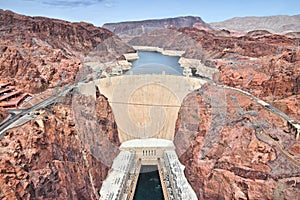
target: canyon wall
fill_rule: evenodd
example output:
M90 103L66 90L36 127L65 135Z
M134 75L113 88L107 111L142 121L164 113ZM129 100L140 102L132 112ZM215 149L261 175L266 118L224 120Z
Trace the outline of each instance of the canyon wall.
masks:
M299 111L300 105L296 103L299 95L300 65L299 59L300 53L297 43L297 39L289 38L281 35L271 34L264 34L258 37L256 36L228 37L218 36L208 32L195 29L183 28L177 30L194 39L198 45L202 47L203 55L203 62L216 67L220 71L213 76L216 83L235 87L249 92L271 104L274 104L277 108L282 109L289 115L295 118L299 118ZM289 108L283 105L287 104Z
M293 135L289 133L285 121L276 115L268 111L249 98L229 89L225 89L210 85L206 85L205 87L188 95L185 99L179 112L174 142L181 162L185 165L185 173L188 180L197 194L199 199L292 199L300 195L300 142L295 140Z
M84 58L91 52L99 50L102 54L101 58L97 58L101 62L107 62L107 59L116 60L125 53L135 51L132 48L124 43L110 31L102 28L96 27L91 24L83 22L77 23L71 23L66 21L41 17L30 17L13 13L14 12L0 10L0 33L1 37L0 44L0 79L14 80L16 86L30 93L38 93L50 88L74 82L77 73L80 67L82 67Z
M0 199L6 200L21 199L99 199L98 193L111 165L111 162L118 153L117 148L120 144L116 127L112 111L105 97L98 93L96 101L84 95L74 96L70 95L54 106L49 106L43 114L43 111L37 119L22 126L9 130L1 141L0 154ZM92 120L88 117L91 111L85 110L78 114L74 106L75 101L78 106L88 104L95 109L94 124L97 129L92 132L86 131L84 139L80 137L78 122L76 120L86 123ZM106 158L102 157L96 149L100 145L107 150L103 152L110 157L110 161L104 162ZM117 147L113 149L107 148L109 144Z

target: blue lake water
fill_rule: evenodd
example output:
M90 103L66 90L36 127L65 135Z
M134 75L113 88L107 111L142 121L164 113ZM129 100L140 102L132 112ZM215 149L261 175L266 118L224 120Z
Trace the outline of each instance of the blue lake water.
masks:
M139 51L138 54L139 55L139 59L132 62L132 67L128 72L127 70L126 74L132 74L130 73L137 74L162 74L163 72L166 74L178 75L182 75L183 70L178 63L178 61L180 57L176 56L167 56L157 52L147 52Z
M164 199L160 181L157 166L142 166L138 181L137 186L135 191L134 200L162 200Z

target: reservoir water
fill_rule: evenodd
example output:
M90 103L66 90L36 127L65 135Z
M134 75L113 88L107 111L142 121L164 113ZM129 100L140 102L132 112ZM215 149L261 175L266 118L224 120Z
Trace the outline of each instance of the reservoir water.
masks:
M164 199L162 190L159 176L157 166L155 165L150 165L146 166L142 166L138 180L137 186L135 191L134 200L162 200Z
M148 52L138 51L139 59L132 62L132 67L128 72L127 70L126 74L132 74L130 73L137 74L162 74L163 72L166 74L178 75L182 75L183 70L178 63L178 61L180 57L176 56L167 56L157 52Z

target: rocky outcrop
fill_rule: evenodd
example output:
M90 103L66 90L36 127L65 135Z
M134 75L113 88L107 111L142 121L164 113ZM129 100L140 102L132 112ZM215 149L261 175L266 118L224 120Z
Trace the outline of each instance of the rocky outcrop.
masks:
M175 28L171 29L166 29L154 31L132 39L129 43L134 46L153 46L167 49L185 51L184 57L204 60L209 59L230 59L234 57L238 58L249 57L259 58L260 57L270 55L276 55L279 46L282 46L281 51L287 48L284 46L291 46L295 45L295 40L279 35L269 35L262 37L256 38L244 36L242 37L230 37L219 35L215 35L211 32L195 29L197 28L180 28L178 29Z
M129 53L134 53L136 52L132 47L125 43L119 38L116 36L112 36L99 44L85 56L84 61L85 62L98 62L105 63L120 60L125 60L125 58L123 58L123 55Z
M226 37L214 35L205 31L200 31L196 29L183 28L176 30L192 38L196 41L198 46L202 48L203 55L202 60L208 66L215 66L219 69L219 73L214 76L215 82L226 85L242 89L251 93L258 97L262 98L272 104L274 100L278 100L287 98L293 95L299 94L299 75L300 71L299 64L299 59L300 55L297 46L297 39L288 38L282 35L268 34L257 37L255 34L251 37L247 36L239 37ZM285 114L295 114L300 105L296 105L295 110ZM285 109L287 112L289 109Z
M185 17L178 17L174 18L158 19L151 20L135 21L129 22L111 23L107 23L103 25L103 28L105 28L117 34L135 36L151 32L157 29L162 29L174 27L180 28L183 27L194 27L194 26L200 29L207 29L207 30L211 29L209 25L204 22L200 17L187 16Z
M270 101L286 98L293 95L299 94L299 82L300 78L299 76L300 70L297 66L299 65L298 57L299 59L299 51L298 53L288 50L283 52L281 56L269 56L263 59L256 62L256 65L248 65L243 66L233 65L224 65L220 67L220 77L219 81L224 84L235 87L241 88L247 90L251 92L257 96L266 98ZM258 63L262 63L258 65Z
M237 17L227 20L220 22L210 23L210 24L213 28L222 29L233 30L242 31L246 32L254 30L266 30L273 33L280 33L288 31L300 31L300 15L289 16L285 15L279 15L281 16L277 16L255 17Z
M41 115L36 120L26 124L21 127L10 130L1 142L0 153L0 181L1 185L0 194L0 199L81 199L99 199L98 193L110 167L107 163L100 159L94 150L97 145L99 145L93 137L97 137L102 141L109 141L109 143L119 146L118 136L112 112L107 101L102 95L99 95L95 103L98 111L94 117L99 129L93 134L86 132L86 144L79 136L78 128L76 125L71 101L76 101L69 96L63 102L55 105L54 109ZM115 154L112 151L107 154L113 159ZM81 119L85 121L88 120L83 112ZM81 100L87 102L87 98L81 97ZM101 145L106 145L102 142Z
M278 97L284 98L288 97L292 95L296 95L300 93L300 68L298 67L300 63L300 51L295 51L292 50L284 52L279 58L272 58L269 62L269 66L263 69L271 76L269 80L263 83L264 89L265 94L272 94Z
M273 33L268 32L270 31L262 30L252 30L254 31L249 31L246 35L246 36L253 37L258 37L271 35Z
M299 104L300 100L300 96L299 93L296 95L292 95L286 98L281 99L273 101L274 106L280 110L285 113L286 113L290 114L288 115L295 119L299 119L300 113Z
M0 109L0 124L8 115L5 109L1 108Z
M84 22L76 23L71 23L66 21L41 17L30 17L16 14L10 11L5 11L1 10L0 14L1 24L0 22L1 30L1 34L3 38L16 39L19 45L22 45L26 41L28 46L32 39L36 40L28 36L36 37L44 42L45 45L51 46L57 49L64 49L65 53L71 53L75 51L80 52L87 52L97 46L97 44L110 37L115 35L109 31L92 25ZM33 42L39 43L39 41L34 41Z
M298 38L299 40L300 36L300 32L289 32L283 35L287 36L285 37L294 38Z
M185 165L185 173L188 180L197 194L199 199L287 199L299 196L300 192L299 186L300 180L299 142L295 141L293 135L289 134L281 118L268 111L249 98L231 90L221 88L214 86L208 85L200 90L189 95L185 99L180 110L174 142L181 162Z
M192 38L193 40L197 41L198 45L201 45L204 50L206 50L208 58L218 59L220 58L225 59L223 58L230 59L236 57L236 58L251 57L258 58L264 56L272 55L276 55L278 51L278 47L281 46L281 51L288 48L286 47L295 45L295 40L279 35L270 35L262 37L256 38L249 37L245 36L241 37L228 37L218 36L208 32L204 31L200 31L196 29L185 28L177 29L177 31L184 33L188 37Z
M130 45L135 46L144 46L157 47L165 50L184 51L183 57L196 59L201 60L204 56L204 52L201 46L202 45L198 45L194 38L189 35L174 28L171 29L162 29L154 31L132 39L129 42Z
M83 59L91 52L98 48L100 44L107 40L106 44L106 48L101 48L102 56L103 60L111 59L115 60L119 58L122 54L134 51L132 48L122 42L116 37L111 37L115 35L106 29L100 28L84 22L76 23L72 23L60 20L41 17L30 17L16 14L10 11L6 11L0 10L0 33L1 37L0 44L0 78L3 79L15 80L15 84L26 91L32 93L42 92L46 89L74 82L79 67L83 66ZM108 57L103 59L107 53Z

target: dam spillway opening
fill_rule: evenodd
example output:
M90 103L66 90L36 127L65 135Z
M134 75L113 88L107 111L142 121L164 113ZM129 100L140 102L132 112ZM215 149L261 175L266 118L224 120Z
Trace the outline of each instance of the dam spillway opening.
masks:
M115 159L107 179L104 181L100 191L100 199L107 200L116 199L133 200L137 191L137 197L141 196L140 192L143 194L144 200L146 195L143 191L139 191L138 184L139 185L138 181L145 177L139 178L140 175L144 176L141 172L149 171L149 166L154 166L158 171L159 178L157 178L157 174L155 174L151 177L153 181L159 181L161 185L161 189L163 193L163 199L177 199L196 200L197 198L195 193L188 182L184 174L184 166L179 162L173 142L171 140L152 138L145 139L136 139L127 141L121 144L119 155ZM143 190L148 190L148 188L144 188ZM159 187L157 184L154 188L155 191L156 186Z
M134 196L133 200L147 200L160 199L164 199L161 183L161 182L157 165L142 165L140 171Z

